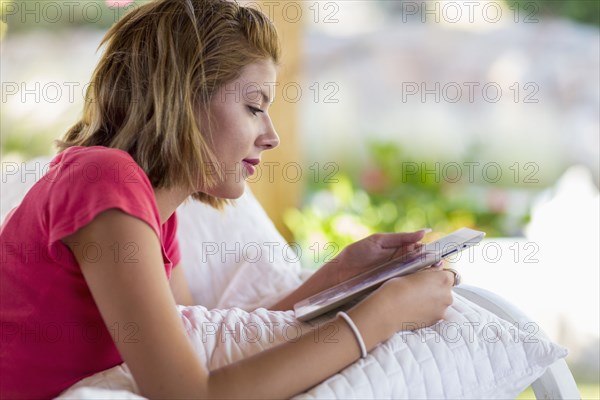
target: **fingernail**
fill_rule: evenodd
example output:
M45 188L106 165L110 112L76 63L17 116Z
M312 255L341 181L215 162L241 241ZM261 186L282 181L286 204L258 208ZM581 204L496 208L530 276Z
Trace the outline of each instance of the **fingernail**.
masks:
M425 228L421 229L417 232L422 232L427 233L432 232L432 229L430 228Z

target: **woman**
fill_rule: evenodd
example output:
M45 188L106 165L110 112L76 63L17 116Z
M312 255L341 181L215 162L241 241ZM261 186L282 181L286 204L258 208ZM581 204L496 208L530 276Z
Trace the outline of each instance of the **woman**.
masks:
M61 152L55 157L47 174L29 191L20 206L9 213L0 233L3 254L0 317L3 328L0 368L2 398L34 398L55 396L82 378L126 361L143 396L151 398L284 398L302 392L354 362L367 351L405 327L431 325L440 319L451 302L452 274L437 267L388 282L349 311L333 320L336 342L314 341L313 333L211 372L198 361L176 310L176 303L189 304L191 298L181 270L176 231L176 208L189 197L220 208L243 193L245 182L264 151L275 148L280 143L268 113L280 52L276 30L262 13L225 0L161 0L141 6L121 19L105 36L106 50L95 71L82 118L58 143ZM346 248L295 291L272 308L287 310L297 301L415 247L426 231L373 235Z

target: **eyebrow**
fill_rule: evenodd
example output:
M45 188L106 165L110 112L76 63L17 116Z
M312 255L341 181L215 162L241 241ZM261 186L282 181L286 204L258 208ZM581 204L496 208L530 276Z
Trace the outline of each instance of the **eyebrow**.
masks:
M264 103L267 104L272 104L272 102L263 90L253 89L252 89L248 91L244 94L248 95L251 93L255 93L259 92L261 95Z

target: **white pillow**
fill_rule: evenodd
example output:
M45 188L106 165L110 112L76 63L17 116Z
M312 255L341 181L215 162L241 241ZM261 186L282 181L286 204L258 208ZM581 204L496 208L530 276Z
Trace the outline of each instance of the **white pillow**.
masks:
M480 307L455 294L455 300L447 314L447 319L429 328L398 333L369 353L368 357L355 363L296 398L300 399L323 398L347 399L351 398L438 399L503 399L514 398L541 375L547 367L566 354L565 349L549 341L519 330ZM183 322L202 363L212 370L252 355L286 341L296 339L302 325L293 318L293 312L275 312L260 308L250 313L237 308L222 310L208 310L203 306L179 307ZM107 389L137 392L136 386L127 367L118 366L83 380L63 394L62 398L76 398L84 394L105 395L100 391L94 394L89 388L96 390ZM328 340L336 339L329 335Z
M421 398L454 399L462 398L477 399L489 398L500 399L514 398L540 376L548 366L567 354L566 349L526 331L521 330L456 294L455 299L447 314L447 318L430 328L400 332L373 350L366 359L357 362L297 398L379 398L412 399ZM250 313L237 309L209 311L201 307L180 308L185 325L200 357L210 370L246 357L288 340L295 340L300 325L291 312L270 312L262 308Z
M340 398L449 399L505 399L514 398L544 373L547 367L568 354L566 349L546 339L538 338L529 332L521 330L455 293L454 303L449 309L445 320L431 327L414 331L401 332L375 349L368 358L332 377L298 398L319 398L328 397L327 390Z
M182 263L195 303L211 308L240 307L247 310L252 310L261 306L268 307L301 284L307 273L302 271L299 259L294 250L279 233L262 207L247 186L245 193L236 202L236 206L227 206L222 213L204 204L191 200L183 204L177 209L178 219L178 236L182 257Z

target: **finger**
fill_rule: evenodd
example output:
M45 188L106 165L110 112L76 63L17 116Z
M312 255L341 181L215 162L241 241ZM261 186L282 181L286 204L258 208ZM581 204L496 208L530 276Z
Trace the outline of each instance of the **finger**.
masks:
M399 258L400 257L407 256L410 254L415 254L418 250L424 246L424 244L420 243L416 243L404 244L400 246L395 248L390 248L394 250L390 258L391 259ZM389 248L384 249L388 251Z
M398 247L409 244L418 242L420 240L428 233L431 232L431 228L423 229L418 231L406 233L382 233L378 234L377 240L382 248L387 248Z
M401 256L403 252L403 248L401 247L397 247L393 252L390 258L390 259L394 259Z
M461 283L461 278L459 272L451 268L447 268L449 269L444 269L443 272L450 275L449 281L451 284L451 286L456 286Z
M410 252L418 250L422 247L424 246L424 244L419 242L415 242L417 243L409 243L411 244L401 246L401 248L405 249L408 252Z

